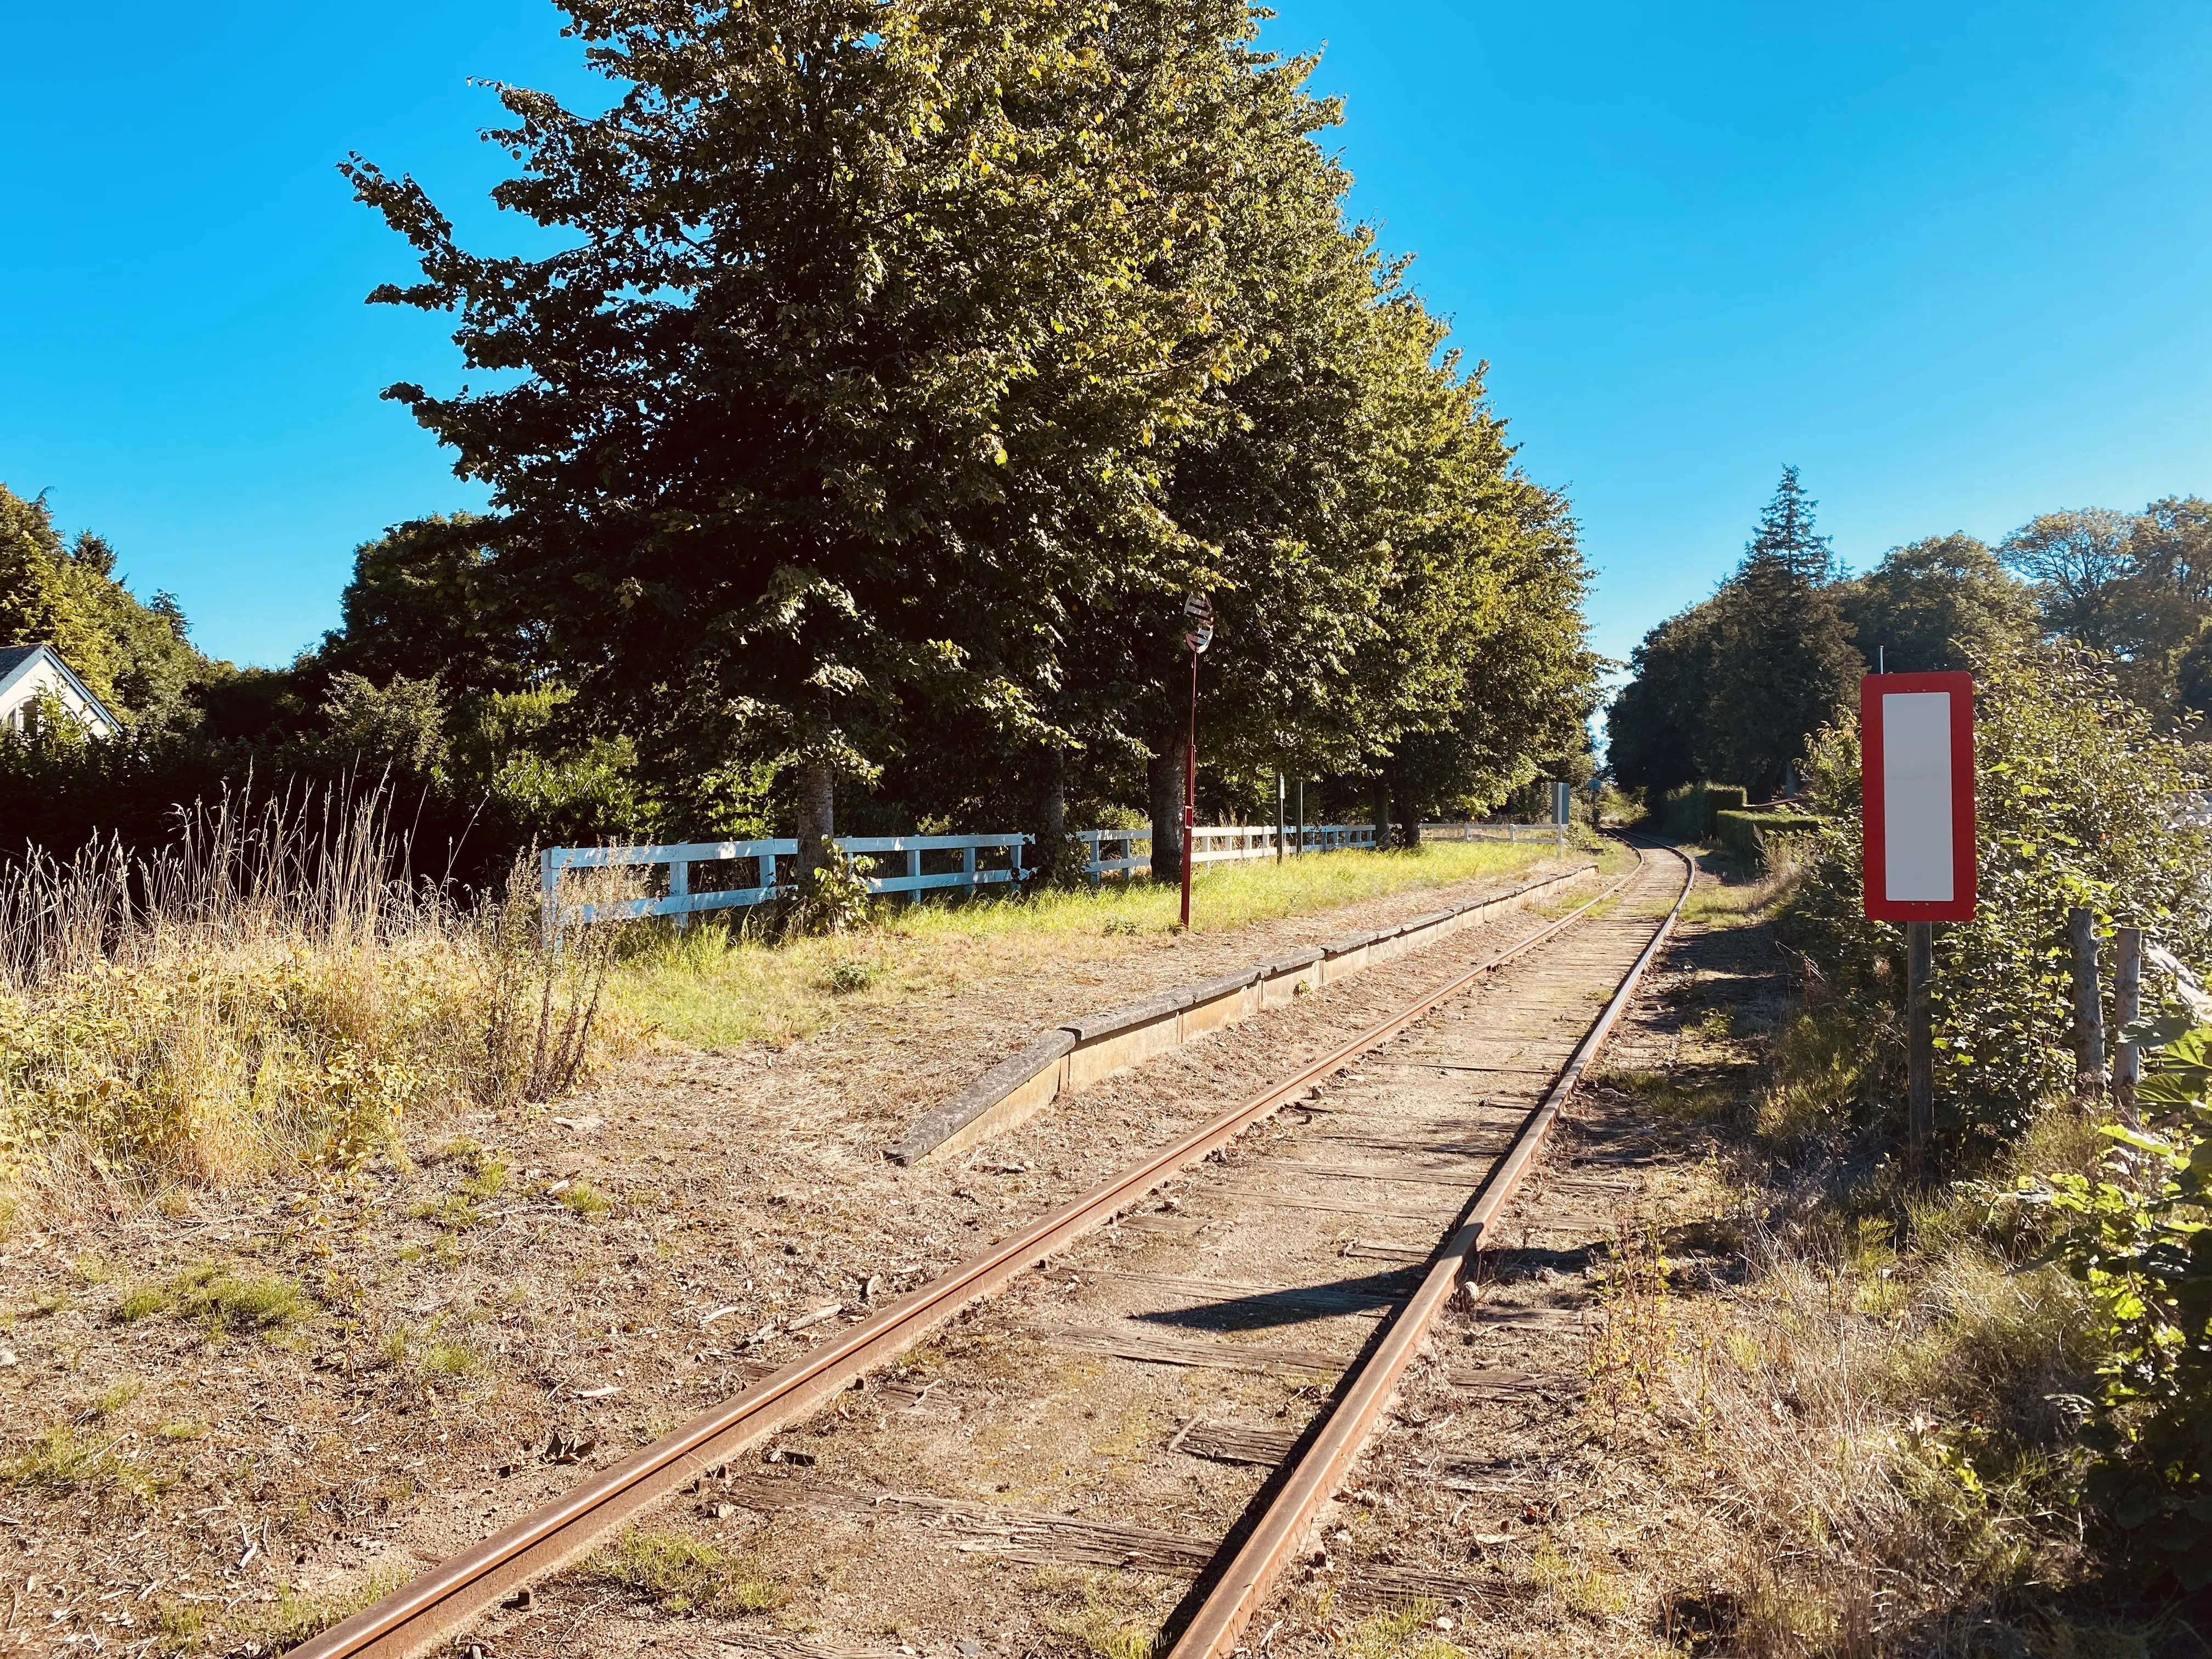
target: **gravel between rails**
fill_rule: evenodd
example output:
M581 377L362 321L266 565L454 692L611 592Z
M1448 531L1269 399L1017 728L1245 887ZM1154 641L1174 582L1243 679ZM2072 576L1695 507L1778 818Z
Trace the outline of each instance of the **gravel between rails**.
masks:
M882 1008L786 1049L647 1055L591 1092L550 1109L424 1127L410 1166L198 1198L174 1214L107 1190L0 1242L12 1316L0 1333L0 1425L11 1457L0 1487L0 1651L152 1651L156 1644L216 1653L267 1652L474 1539L796 1353L872 1299L913 1285L1006 1227L1096 1182L1130 1155L1328 1046L1532 924L1518 915L1333 988L1061 1103L1015 1133L946 1165L899 1171L879 1156L890 1129L1054 1019L1436 907L1434 889L1090 963L1082 985L1013 987L981 977L949 996ZM117 1322L126 1294L197 1268L301 1294L267 1329L218 1332L176 1312ZM782 1328L836 1304L848 1310L793 1333Z

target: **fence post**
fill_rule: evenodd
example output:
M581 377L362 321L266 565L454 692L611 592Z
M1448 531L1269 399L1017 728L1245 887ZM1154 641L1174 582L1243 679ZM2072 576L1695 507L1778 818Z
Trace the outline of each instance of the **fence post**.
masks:
M2131 1127L2140 1127L2136 1106L2136 1093L2141 1073L2141 1055L2138 1045L2126 1036L2127 1028L2140 1016L2143 933L2139 927L2123 927L2116 929L2115 1011L2116 1038L2112 1085L2113 1102L2123 1121Z
M972 841L963 850L963 872L966 878L966 884L971 891L976 885L976 849Z
M1933 1117L1932 1087L1932 1012L1930 986L1932 973L1932 923L1911 921L1906 923L1907 939L1908 1136L1913 1162L1921 1163L1932 1139Z
M668 894L670 900L686 899L690 896L688 861L679 859L672 860L669 867ZM678 932L687 930L690 918L688 911L678 910L674 912Z
M2069 925L2077 1064L2076 1085L2084 1091L2101 1090L2106 1083L2104 1041L2095 916L2087 907L2075 907L2069 911Z

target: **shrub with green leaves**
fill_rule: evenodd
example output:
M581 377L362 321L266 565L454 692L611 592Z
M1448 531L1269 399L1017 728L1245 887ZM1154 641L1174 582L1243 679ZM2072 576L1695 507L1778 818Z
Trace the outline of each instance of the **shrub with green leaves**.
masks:
M1818 820L1796 811L1765 810L1723 810L1714 812L1711 838L1751 869L1764 870L1788 855L1778 853L1777 848L1811 834L1818 828Z
M2083 1437L2098 1456L2085 1492L2142 1557L2171 1571L2187 1591L2212 1584L2212 1025L2187 1030L2159 1055L2138 1096L2147 1126L2107 1123L2101 1132L2115 1144L2097 1176L2057 1175L2044 1189L2020 1195L2045 1200L2068 1219L2053 1252L2097 1297L2107 1346L2100 1395Z
M2197 783L2185 745L2158 732L2148 714L2118 694L2107 667L2073 648L2028 646L1998 650L1975 661L1978 903L1973 921L1936 926L1933 986L1937 1127L1954 1158L1978 1158L2023 1130L2045 1101L2069 1089L2073 1074L2068 911L2089 906L2103 927L2139 925L2190 963L2211 961L2212 836L2183 815ZM1905 929L1863 916L1859 732L1848 718L1817 738L1807 773L1824 824L1804 843L1808 872L1784 930L1825 991L1857 1024L1868 1058L1858 1107L1867 1114L1903 1121Z

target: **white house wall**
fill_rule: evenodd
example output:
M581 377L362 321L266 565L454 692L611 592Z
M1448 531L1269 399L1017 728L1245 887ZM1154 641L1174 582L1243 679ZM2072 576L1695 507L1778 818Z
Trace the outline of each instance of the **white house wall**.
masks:
M50 696L94 736L104 738L114 735L114 726L103 713L87 702L49 656L42 655L33 659L0 695L0 723L15 731L22 731L31 707L43 696Z

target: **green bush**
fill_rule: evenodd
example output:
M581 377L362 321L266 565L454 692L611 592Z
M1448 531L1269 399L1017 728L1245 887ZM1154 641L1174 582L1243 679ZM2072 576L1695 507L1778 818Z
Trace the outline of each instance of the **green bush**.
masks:
M2149 715L2118 694L2107 667L2080 651L2034 645L2002 649L1975 661L1978 908L1973 921L1935 927L1932 988L1937 1130L1953 1162L1978 1160L2014 1136L2073 1085L2069 910L2087 905L2104 927L2141 925L2185 962L2202 969L2212 953L2212 836L2181 815L2196 784L2185 747L2155 731ZM1856 720L1848 718L1817 737L1807 772L1822 823L1803 840L1807 875L1784 919L1784 937L1815 970L1818 994L1856 1024L1867 1057L1860 1107L1893 1129L1903 1127L1904 927L1863 915L1860 750Z
M2172 1571L2185 1592L2212 1585L2212 1027L2199 1027L2157 1055L2139 1095L2149 1127L2106 1124L2101 1131L2114 1145L2097 1175L2054 1174L2046 1187L2019 1194L2051 1204L2069 1223L2052 1253L2094 1292L2103 1320L2106 1352L2100 1395L2083 1437L2099 1457L2086 1482L2086 1494L2119 1530L2138 1558Z
M1741 786L1698 782L1680 787L1664 794L1657 817L1660 833L1672 840L1709 841L1714 833L1716 815L1723 811L1741 811L1747 805L1747 791Z
M1765 869L1769 863L1771 847L1776 842L1808 836L1819 828L1819 819L1799 812L1786 811L1723 810L1714 812L1711 838L1752 869Z

